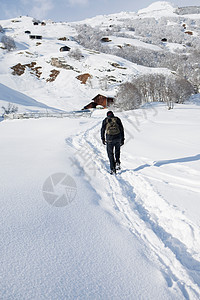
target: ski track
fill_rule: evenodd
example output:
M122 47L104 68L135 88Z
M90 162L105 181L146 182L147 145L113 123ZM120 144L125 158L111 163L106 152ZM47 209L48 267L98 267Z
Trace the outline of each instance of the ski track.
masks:
M82 160L78 157L77 165L82 170L93 186L100 195L102 199L101 205L110 212L118 219L119 223L126 227L129 231L145 243L147 251L146 255L152 260L159 264L161 272L167 283L169 288L177 289L181 290L184 299L200 299L200 258L199 254L200 244L199 228L194 224L179 210L165 201L162 196L155 192L152 185L144 178L148 177L139 173L135 170L127 169L121 171L117 176L111 176L108 172L109 166L105 147L102 147L99 135L101 123L95 120L93 126L87 130L75 135L65 141L70 144L77 152L87 147L87 153L88 157L92 158L95 169ZM96 172L92 176L98 176L98 179L103 179L104 191L95 184L95 178L89 176L91 170ZM191 188L191 190L199 191L200 190Z

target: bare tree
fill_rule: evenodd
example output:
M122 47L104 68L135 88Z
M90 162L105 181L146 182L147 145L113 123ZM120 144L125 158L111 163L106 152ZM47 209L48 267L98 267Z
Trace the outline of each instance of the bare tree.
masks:
M10 103L9 102L7 107L3 106L2 107L3 111L4 111L2 115L3 117L5 114L16 113L18 111L18 107L13 104Z

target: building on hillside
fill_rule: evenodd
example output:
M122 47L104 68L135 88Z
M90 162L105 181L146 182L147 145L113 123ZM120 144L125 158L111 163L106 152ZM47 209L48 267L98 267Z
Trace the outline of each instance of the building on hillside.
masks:
M189 35L193 35L193 32L191 31L185 31L185 33Z
M64 46L60 48L60 52L66 51L70 51L71 48L67 46Z
M42 36L38 35L29 35L29 38L32 39L42 39Z
M104 106L102 107L106 108L112 104L113 104L114 100L115 99L111 97L107 97L100 94L99 94L92 99L98 106L99 105Z
M106 108L110 106L114 102L114 98L110 97L108 97L98 94L98 95L94 97L90 103L86 105L83 109L96 108L97 106L101 106L102 108Z

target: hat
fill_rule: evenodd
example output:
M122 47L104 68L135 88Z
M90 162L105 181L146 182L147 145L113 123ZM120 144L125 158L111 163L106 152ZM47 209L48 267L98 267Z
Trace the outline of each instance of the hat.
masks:
M112 111L108 111L107 114L108 118L109 117L115 116L114 115Z

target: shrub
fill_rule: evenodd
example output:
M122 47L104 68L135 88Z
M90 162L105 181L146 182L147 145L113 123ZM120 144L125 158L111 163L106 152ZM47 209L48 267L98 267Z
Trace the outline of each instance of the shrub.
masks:
M80 60L82 57L83 59L83 56L79 48L74 48L76 49L72 49L69 53L68 56L71 58L75 58L73 59Z

